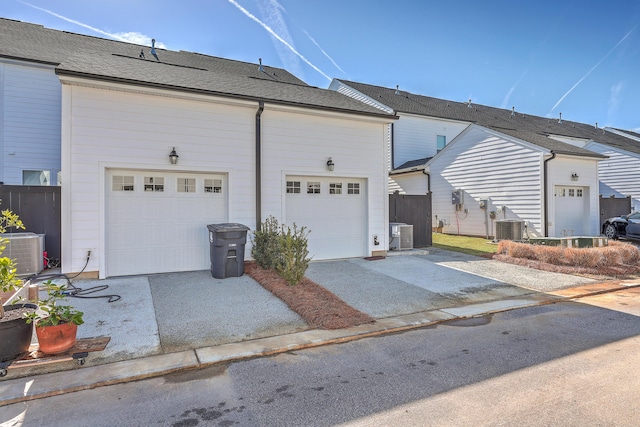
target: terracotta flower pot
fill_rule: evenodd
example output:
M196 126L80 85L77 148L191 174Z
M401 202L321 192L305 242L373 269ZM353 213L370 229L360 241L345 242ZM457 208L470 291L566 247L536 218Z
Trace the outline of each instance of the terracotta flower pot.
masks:
M76 341L77 325L71 322L63 323L53 326L36 326L36 334L38 339L40 351L46 354L58 354L63 353L73 347Z

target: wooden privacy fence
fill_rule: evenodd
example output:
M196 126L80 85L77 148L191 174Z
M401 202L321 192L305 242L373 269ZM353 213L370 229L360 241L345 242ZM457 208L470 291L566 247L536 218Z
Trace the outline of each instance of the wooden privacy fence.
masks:
M397 192L389 195L389 222L405 223L413 226L413 246L417 248L424 247L433 245L432 244L431 194L421 195L405 195Z
M60 259L61 255L61 188L57 186L28 186L0 184L0 210L8 209L19 215L26 229L22 230L7 230L11 232L32 232L38 234L45 234L45 249L50 259Z

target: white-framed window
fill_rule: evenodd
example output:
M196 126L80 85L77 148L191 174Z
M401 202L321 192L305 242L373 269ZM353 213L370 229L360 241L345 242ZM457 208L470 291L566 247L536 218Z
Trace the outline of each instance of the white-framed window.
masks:
M336 195L342 194L342 183L330 183L329 186L329 194Z
M576 197L583 197L583 189L576 189Z
M347 188L347 194L351 195L355 195L360 194L360 184L358 183L348 183Z
M286 193L289 194L297 194L301 193L301 182L299 181L287 181L286 186Z
M575 189L571 188L569 189L568 190L568 196L570 197L574 197L575 195Z
M144 177L144 192L164 192L164 177Z
M437 135L437 152L441 151L446 145L446 136L444 135Z
M311 182L307 182L307 194L320 194L320 182L313 182L309 181Z
M222 180L220 179L205 179L204 182L204 192L207 193L222 193Z
M23 170L22 177L23 185L46 186L51 186L51 175L50 171L46 170Z
M195 193L196 191L196 179L194 178L177 178L177 192L180 193Z
M114 175L112 178L112 191L134 191L134 176L118 176Z

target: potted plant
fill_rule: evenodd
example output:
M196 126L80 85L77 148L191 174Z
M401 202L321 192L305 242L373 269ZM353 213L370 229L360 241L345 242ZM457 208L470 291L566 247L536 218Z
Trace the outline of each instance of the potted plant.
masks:
M24 230L24 226L17 215L8 210L0 212L0 294L0 341L0 362L5 362L11 360L28 351L32 336L33 327L25 321L24 314L34 311L35 306L30 304L16 304L4 306L2 299L10 296L23 286L23 282L17 277L15 262L8 257L1 257L7 243L7 239L1 237L6 232L7 228L13 227Z
M70 349L76 343L77 330L77 326L83 324L83 313L70 305L65 305L64 301L68 296L65 284L56 284L49 280L42 284L47 294L46 298L36 301L37 311L26 314L27 323L34 323L40 351L46 354L60 354Z

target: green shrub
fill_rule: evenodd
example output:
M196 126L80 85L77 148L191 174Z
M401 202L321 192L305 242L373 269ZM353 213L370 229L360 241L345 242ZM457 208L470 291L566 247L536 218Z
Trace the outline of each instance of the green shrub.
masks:
M253 235L252 256L260 267L276 271L282 277L286 280L289 285L295 285L302 279L310 261L308 249L308 237L309 231L304 227L298 228L294 222L293 228L286 225L279 226L277 221L274 217L270 216Z
M252 256L258 265L265 269L275 270L279 262L280 229L277 221L274 217L270 216L261 225L260 229L255 231L252 239L253 243L251 252Z
M282 231L280 237L280 261L275 268L278 274L286 280L289 285L295 285L302 279L310 261L308 249L308 241L307 237L309 233L305 227L298 228L294 222L293 229L285 225L282 226Z

